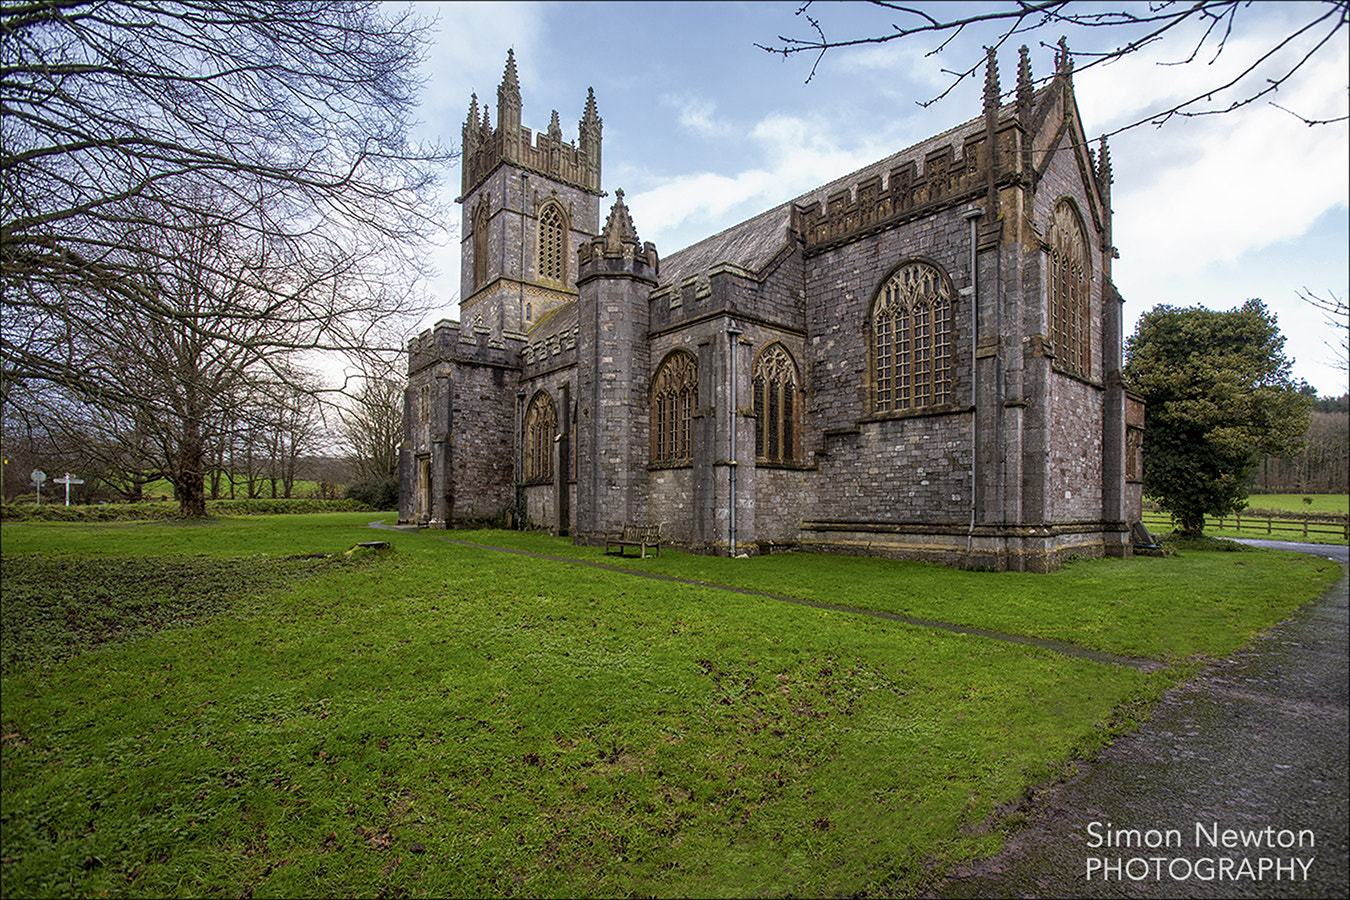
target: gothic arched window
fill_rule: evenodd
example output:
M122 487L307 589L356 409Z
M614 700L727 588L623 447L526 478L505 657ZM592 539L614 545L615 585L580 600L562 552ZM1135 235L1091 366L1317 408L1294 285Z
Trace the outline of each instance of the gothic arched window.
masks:
M1058 367L1083 377L1089 377L1091 373L1090 299L1091 273L1086 232L1071 200L1061 200L1055 208L1050 230L1049 328Z
M526 482L548 481L553 476L553 446L558 424L555 404L547 392L539 391L534 395L526 411L523 440L524 471L522 480Z
M659 464L688 462L692 459L692 418L698 399L697 362L690 353L677 351L668 356L658 370L653 380L651 410L651 463Z
M871 318L873 333L873 401L875 412L897 412L950 403L952 395L953 302L947 278L937 267L923 262L911 262L899 268L883 286L876 299Z
M485 202L478 207L474 215L472 227L472 265L473 281L472 288L475 292L486 283L488 270L488 239L489 219L487 206Z
M797 424L797 412L799 405L797 368L791 356L783 344L775 342L764 349L756 360L752 372L753 397L755 418L755 451L757 459L769 462L790 462L799 459L797 448L799 440Z
M567 241L568 228L565 214L557 203L547 203L540 215L538 228L539 234L539 276L544 279L562 283L566 279Z

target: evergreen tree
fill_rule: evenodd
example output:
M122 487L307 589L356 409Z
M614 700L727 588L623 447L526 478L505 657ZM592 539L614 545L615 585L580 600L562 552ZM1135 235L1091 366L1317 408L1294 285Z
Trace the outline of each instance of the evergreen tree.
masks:
M1127 344L1126 376L1132 390L1145 398L1144 492L1169 511L1181 534L1201 534L1205 515L1226 515L1246 508L1245 481L1263 453L1282 455L1299 451L1309 424L1311 401L1290 378L1290 362L1283 353L1284 340L1273 317L1260 300L1250 300L1239 308L1224 312L1197 307L1185 309L1161 305L1145 313Z

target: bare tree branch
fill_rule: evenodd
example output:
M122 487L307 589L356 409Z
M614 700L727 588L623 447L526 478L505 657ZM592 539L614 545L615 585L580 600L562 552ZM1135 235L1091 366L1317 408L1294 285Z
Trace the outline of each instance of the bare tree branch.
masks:
M144 289L138 269L158 245L145 241L131 253L123 236L144 227L173 230L207 225L253 236L279 264L255 267L252 289L284 306L304 295L346 305L353 321L344 325L326 309L296 320L289 347L359 352L372 324L390 315L416 316L407 286L420 272L426 240L441 229L430 195L435 168L455 157L441 148L412 146L406 138L419 84L412 77L425 27L406 17L390 20L379 4L340 2L235 3L230 0L185 0L171 3L126 1L7 4L0 12L0 110L6 122L0 147L0 244L6 323L2 358L9 377L68 378L64 360L37 352L30 338L46 325L49 335L62 329L61 314L78 294L95 303L130 305L157 316L177 315ZM286 260L307 260L307 279L275 278ZM27 327L12 331L7 324L17 318Z
M243 423L266 431L275 455L282 448L276 429L301 427L293 413L320 390L295 361L300 353L335 352L358 359L397 348L406 329L424 311L413 288L441 224L430 193L437 168L456 156L438 147L415 147L407 139L419 84L413 77L426 26L379 3L333 0L240 3L235 0L68 0L0 6L0 286L4 315L0 328L0 377L7 403L16 384L33 396L46 384L57 409L97 406L100 416L76 415L73 424L140 445L175 483L184 513L201 514L206 457Z
M1338 297L1329 291L1325 298L1305 288L1297 294L1305 302L1324 312L1326 324L1334 330L1340 332L1339 346L1334 345L1330 340L1325 343L1332 349L1335 355L1335 367L1343 371L1350 371L1350 305L1344 297Z
M937 42L925 55L930 57L945 51L958 36L975 26L996 25L995 35L987 46L997 49L1015 36L1045 28L1094 29L1109 35L1126 32L1128 39L1104 50L1073 50L1069 54L1079 72L1120 59L1159 42L1182 37L1181 26L1194 21L1205 27L1186 55L1162 65L1186 65L1197 62L1208 47L1214 48L1209 62L1214 63L1228 46L1240 13L1249 12L1249 4L1240 0L1193 0L1189 2L1164 2L1105 10L1070 0L1020 1L984 5L978 13L939 19L922 9L878 0L871 0L873 7L902 16L879 33L844 39L827 38L821 19L808 14L813 4L809 0L796 11L808 24L815 37L797 38L780 35L776 44L755 46L785 58L802 52L816 55L806 81L812 81L827 51L928 37ZM1146 124L1161 125L1172 119L1225 114L1249 105L1276 92L1347 27L1350 0L1321 0L1289 7L1306 13L1304 22L1283 35L1277 35L1239 75L1169 107L1155 111L1106 135L1113 135ZM947 97L963 80L976 76L984 62L983 54L961 69L941 69L952 79L944 91L917 104L925 108ZM1264 75L1257 70L1305 35L1318 39L1312 48L1292 62L1282 62L1274 75ZM1310 126L1345 121L1349 116L1316 119L1292 113ZM1237 91L1236 98L1212 107L1218 95Z

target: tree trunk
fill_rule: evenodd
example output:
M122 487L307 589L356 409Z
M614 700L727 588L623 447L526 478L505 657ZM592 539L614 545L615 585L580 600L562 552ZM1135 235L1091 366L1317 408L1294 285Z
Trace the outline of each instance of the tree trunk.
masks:
M206 516L205 503L205 450L200 436L198 423L190 417L184 424L184 433L179 442L177 470L174 475L174 484L180 507L180 514L186 517L202 517Z
M1172 512L1172 518L1176 524L1178 533L1186 536L1197 537L1203 533L1204 523L1204 513L1193 510L1180 510Z

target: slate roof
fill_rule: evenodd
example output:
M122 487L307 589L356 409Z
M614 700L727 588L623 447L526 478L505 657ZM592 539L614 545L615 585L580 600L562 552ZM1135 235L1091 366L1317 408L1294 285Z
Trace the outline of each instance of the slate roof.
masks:
M662 259L658 278L661 288L726 262L755 273L764 267L786 244L792 206L824 202L830 195L855 186L873 175L880 175L884 183L892 167L912 160L922 172L924 157L930 152L950 143L955 158L960 160L965 136L984 125L981 115L816 188ZM1014 104L1006 104L1000 110L1000 117L1014 113Z
M546 339L551 336L571 334L578 327L579 317L579 304L575 302L567 302L537 319L527 333L527 341L532 344Z

